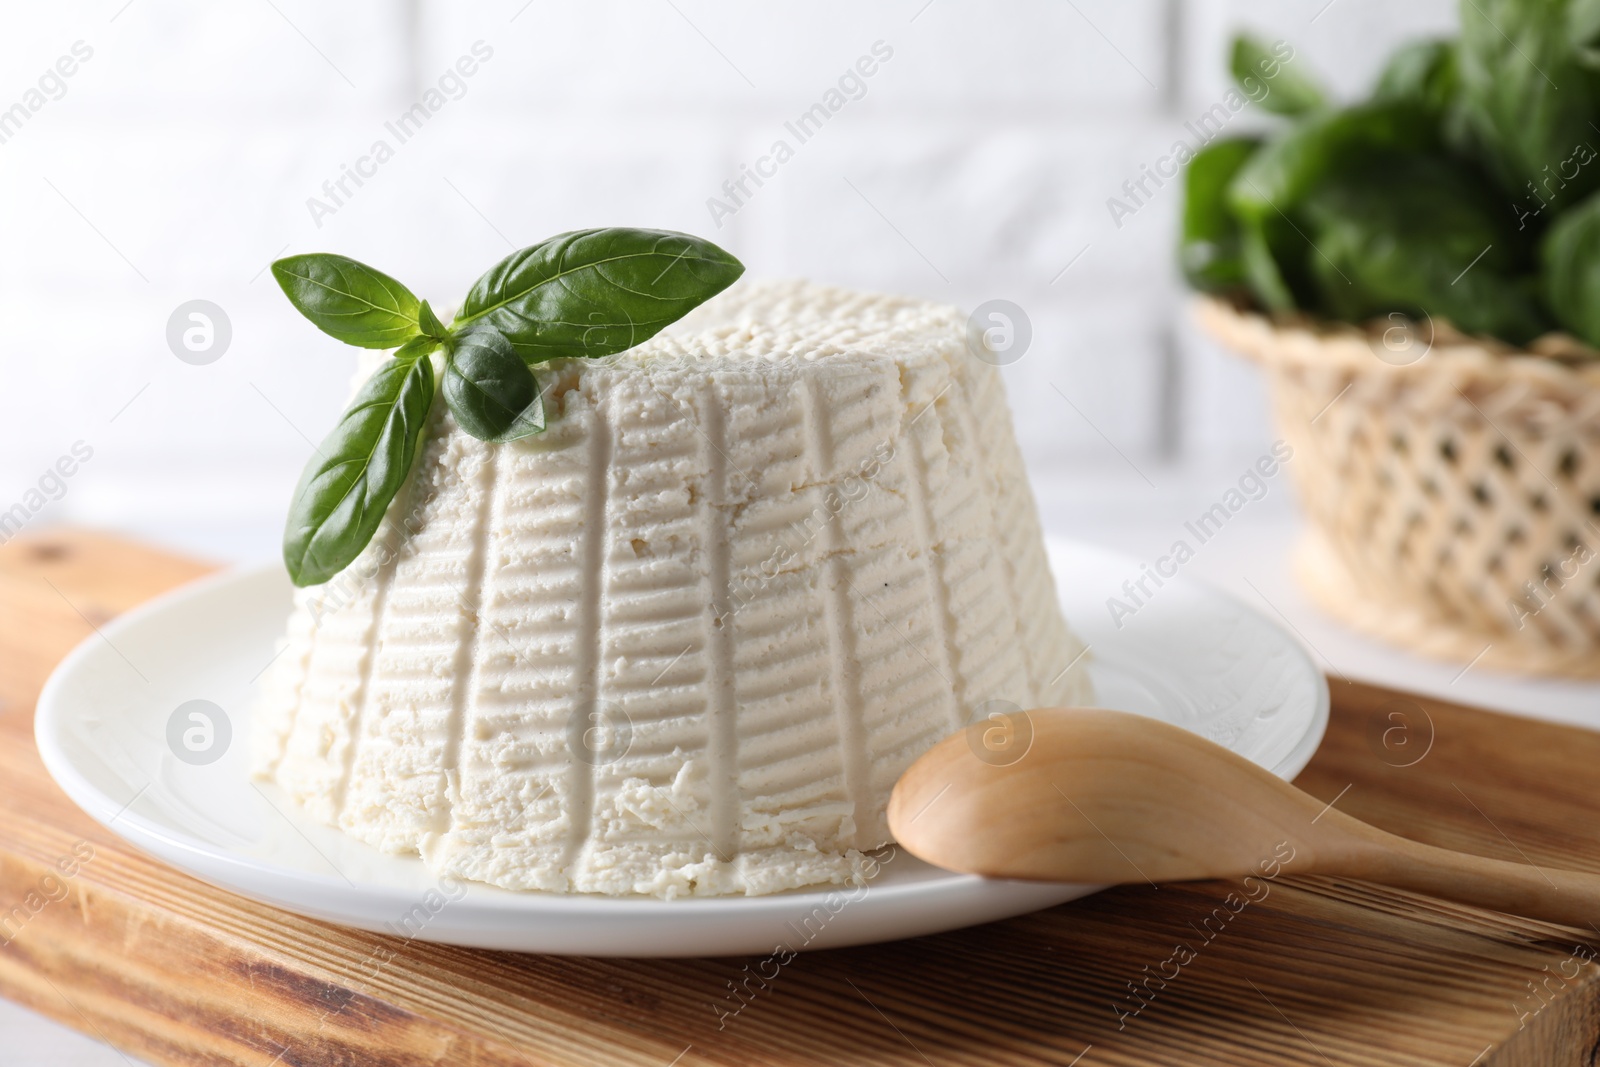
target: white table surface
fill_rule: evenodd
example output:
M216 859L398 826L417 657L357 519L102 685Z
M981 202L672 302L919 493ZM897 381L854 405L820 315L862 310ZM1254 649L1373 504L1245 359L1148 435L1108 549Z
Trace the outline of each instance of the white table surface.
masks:
M1275 484L1264 499L1249 504L1183 568L1184 574L1216 585L1276 617L1280 612L1325 670L1342 675L1525 716L1590 727L1600 726L1600 684L1541 680L1422 659L1370 640L1321 615L1297 588L1290 575L1289 557L1301 525L1283 484ZM1036 479L1041 516L1049 533L1107 546L1147 562L1164 553L1182 532L1183 521L1206 510L1234 480L1231 468L1208 471L1153 467L1143 470L1111 467L1092 477L1075 474ZM112 1047L9 1002L0 1000L0 1034L4 1034L5 1067L128 1067L139 1063Z

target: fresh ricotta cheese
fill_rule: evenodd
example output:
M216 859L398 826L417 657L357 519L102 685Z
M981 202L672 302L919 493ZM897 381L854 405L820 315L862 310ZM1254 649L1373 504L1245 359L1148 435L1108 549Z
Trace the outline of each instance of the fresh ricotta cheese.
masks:
M615 357L541 365L550 428L540 436L497 446L467 436L437 402L421 456L379 535L341 575L299 593L256 720L255 769L316 817L388 852L417 852L435 872L521 890L666 896L759 893L861 880L869 851L891 842L885 812L890 790L911 761L993 699L1027 708L1086 702L1082 647L1063 623L997 371L967 352L964 318L951 308L800 283L738 285L657 338Z

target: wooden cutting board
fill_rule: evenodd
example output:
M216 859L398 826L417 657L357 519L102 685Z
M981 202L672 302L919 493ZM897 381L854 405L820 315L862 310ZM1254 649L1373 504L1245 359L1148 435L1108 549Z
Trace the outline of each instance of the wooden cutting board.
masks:
M48 779L31 740L32 707L46 674L71 646L117 613L208 568L111 537L63 530L12 542L0 555L0 993L157 1064L416 1065L602 1064L647 1067L772 1064L1011 1065L1440 1065L1444 1067L1554 1067L1594 1063L1600 1040L1600 930L1567 930L1336 879L1284 877L1237 911L1225 882L1119 889L1013 921L897 944L802 955L778 969L755 960L630 961L538 957L431 946L314 923L208 887L128 849L77 810ZM1355 816L1424 841L1508 859L1600 871L1600 735L1344 683L1336 683L1328 738L1298 784Z

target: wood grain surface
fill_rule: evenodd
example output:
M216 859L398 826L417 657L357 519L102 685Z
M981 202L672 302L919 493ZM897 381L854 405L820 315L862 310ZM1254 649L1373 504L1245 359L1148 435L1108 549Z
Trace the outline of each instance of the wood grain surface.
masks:
M156 1064L421 1065L938 1065L1439 1065L1443 1067L1559 1067L1594 1064L1600 1037L1600 930L1568 930L1344 880L1279 876L1255 884L1209 883L1118 889L1024 918L897 944L801 955L779 966L750 959L639 961L543 957L456 949L351 931L287 914L208 887L126 848L73 807L46 776L31 740L32 705L49 670L73 644L118 613L207 569L202 565L105 536L62 530L8 543L0 555L0 993ZM1329 736L1298 784L1359 818L1423 841L1507 859L1600 871L1600 736L1338 681Z

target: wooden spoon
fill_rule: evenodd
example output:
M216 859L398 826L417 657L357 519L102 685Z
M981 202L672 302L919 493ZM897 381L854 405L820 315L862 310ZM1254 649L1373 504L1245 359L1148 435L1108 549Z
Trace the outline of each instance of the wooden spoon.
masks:
M983 721L941 742L912 765L896 784L888 808L889 827L900 845L930 863L951 870L1004 878L1111 884L1316 874L1349 876L1495 910L1587 928L1600 920L1600 876L1490 859L1422 844L1374 828L1303 792L1226 748L1181 728L1134 714L1096 709L1058 709L1016 713L1000 725Z

